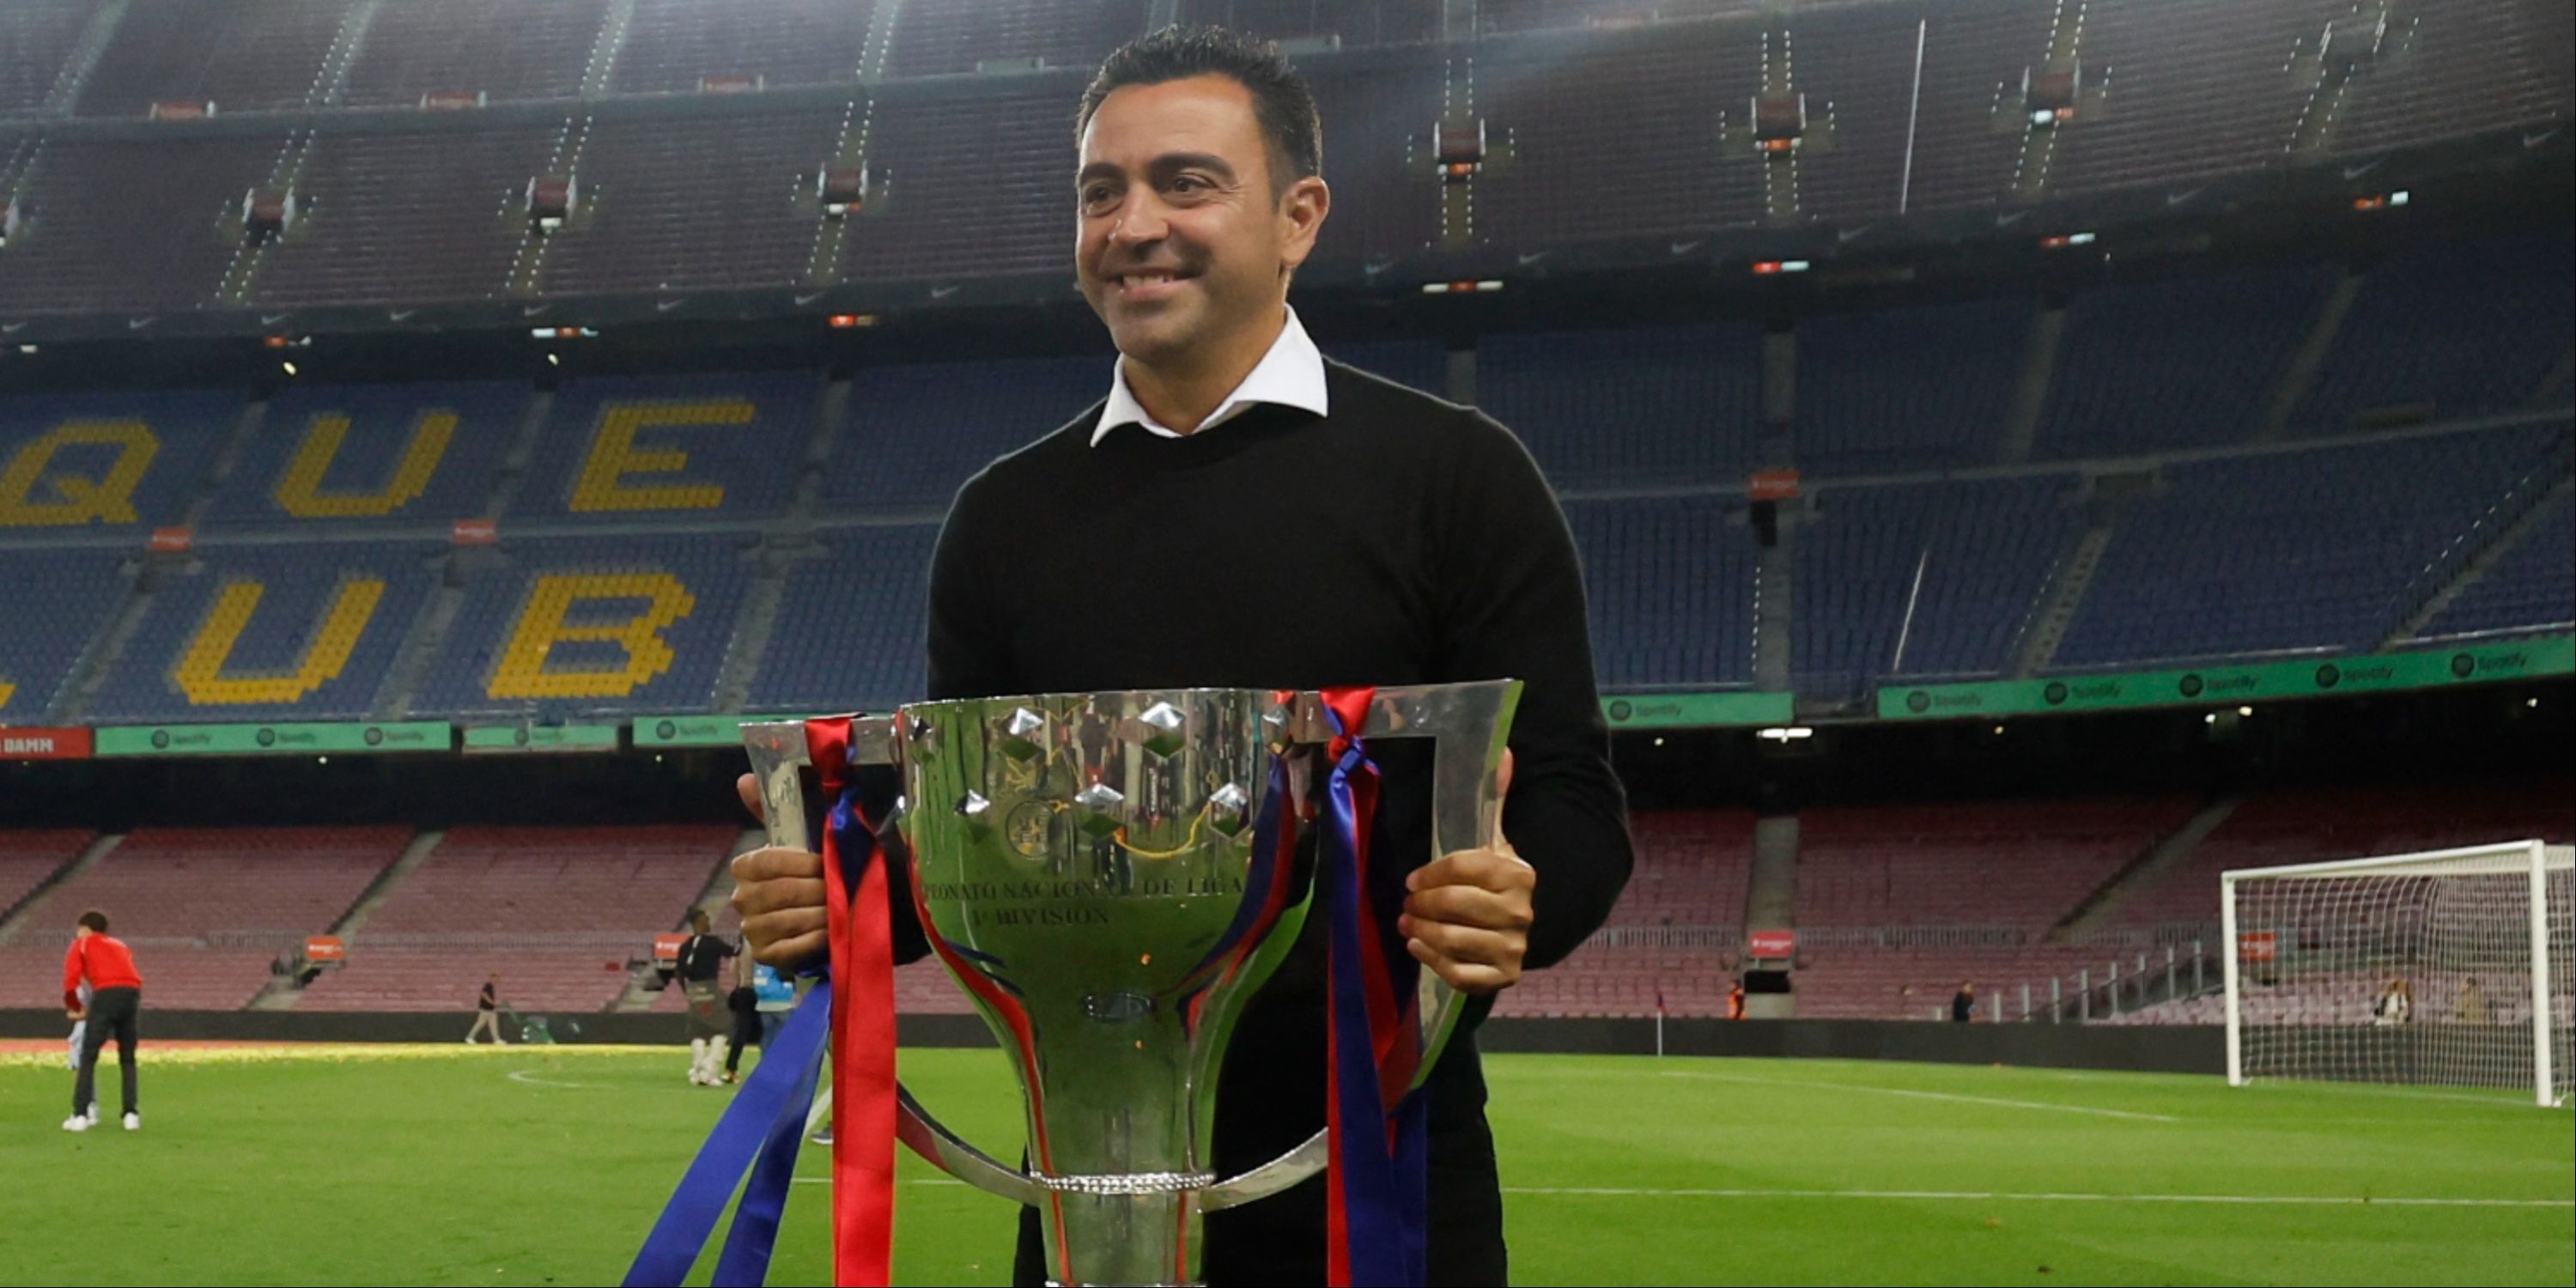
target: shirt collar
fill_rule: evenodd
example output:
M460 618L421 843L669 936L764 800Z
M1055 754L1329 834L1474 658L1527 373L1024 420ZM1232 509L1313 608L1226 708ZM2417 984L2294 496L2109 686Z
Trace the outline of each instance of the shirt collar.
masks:
M1279 404L1308 411L1320 416L1328 414L1327 383L1323 359L1291 307L1280 335L1259 363L1198 427L1202 433L1260 404ZM1180 438L1185 436L1155 421L1134 397L1124 376L1123 362L1113 363L1113 384L1090 443L1096 447L1112 429L1133 423L1162 438Z

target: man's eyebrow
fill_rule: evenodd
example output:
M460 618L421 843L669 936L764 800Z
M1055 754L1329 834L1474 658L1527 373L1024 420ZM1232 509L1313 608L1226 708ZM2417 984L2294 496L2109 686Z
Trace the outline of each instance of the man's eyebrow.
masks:
M1158 156L1146 165L1148 172L1165 175L1182 170L1195 168L1212 171L1222 178L1230 180L1236 177L1234 170L1223 158L1214 154L1199 152L1177 152ZM1125 172L1119 165L1105 161L1096 161L1081 168L1076 177L1077 185L1086 184L1096 179L1112 179L1122 177Z

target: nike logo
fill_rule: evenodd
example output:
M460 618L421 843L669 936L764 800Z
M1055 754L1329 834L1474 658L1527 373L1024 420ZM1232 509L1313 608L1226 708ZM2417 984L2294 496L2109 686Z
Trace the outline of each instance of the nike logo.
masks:
M816 292L809 294L798 294L794 296L794 303L798 306L804 306L809 305L825 297L826 292Z
M2022 221L2030 212L2026 210L2014 212L1998 213L1995 218L1996 227L2010 227Z
M1671 243L1670 252L1676 256L1689 254L1703 245L1705 241L1699 240Z
M2347 180L2357 179L2377 168L2386 159L2382 157L2358 165L2342 167L2342 177Z
M0 334L14 334L22 330L27 324L23 322L0 324Z
M550 304L524 305L522 311L524 317L535 317L547 311L551 308Z
M402 309L398 310L390 310L387 316L390 321L399 322L407 320L416 315L418 309Z
M270 315L261 314L259 323L264 326L273 326L288 320L292 314Z
M656 312L668 312L686 303L685 298L665 301L655 301Z
M1838 244L1846 244L1865 234L1872 229L1875 225L1866 225L1859 228L1835 231Z
M153 324L158 319L150 318L128 319L125 323L129 330L141 330Z
M2526 134L2521 136L2521 143L2527 149L2534 148L2556 137L2560 132L2559 128L2554 127L2537 134Z
M2164 197L2164 203L2168 208L2175 207L2190 201L2202 192L2204 188L2195 188L2179 193L2167 193Z
M1517 261L1520 266L1526 267L1537 263L1551 253L1548 249L1535 252L1517 254Z
M953 285L929 288L929 298L935 301L945 299L957 292L959 287Z

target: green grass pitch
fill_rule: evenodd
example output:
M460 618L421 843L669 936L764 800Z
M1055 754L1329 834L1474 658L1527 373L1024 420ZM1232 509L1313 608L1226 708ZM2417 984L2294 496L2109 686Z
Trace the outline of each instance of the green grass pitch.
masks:
M2316 1084L2230 1090L2214 1078L1846 1062L1499 1056L1488 1059L1515 1277L1522 1284L1721 1283L2562 1284L2576 1280L2576 1134L2569 1115L2509 1099ZM356 1048L197 1050L146 1045L144 1131L60 1132L69 1087L55 1053L0 1056L0 1283L284 1283L573 1284L615 1281L728 1091L689 1087L677 1050ZM896 1268L898 1284L1006 1283L1012 1212L1003 1202L945 1181L905 1154ZM1016 1102L1004 1064L990 1051L906 1052L905 1077L944 1118L995 1153L1017 1152ZM792 1201L772 1282L827 1283L825 1188L808 1185ZM799 1161L803 1176L824 1174L819 1148Z

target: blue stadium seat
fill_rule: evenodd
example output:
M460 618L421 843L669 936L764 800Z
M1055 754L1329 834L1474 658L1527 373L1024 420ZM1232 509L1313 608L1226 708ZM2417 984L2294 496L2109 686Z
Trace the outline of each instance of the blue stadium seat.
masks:
M1805 473L1827 476L1953 468L1991 460L2024 359L2035 309L2029 302L2011 301L1822 316L1802 324L1798 332L1797 460Z
M2563 227L2532 233L2408 247L2371 270L2294 422L2319 433L2343 433L2356 415L2376 408L2420 405L2441 419L2520 407L2569 348L2576 331L2576 307L2568 288L2576 263Z
M2291 355L2312 326L2327 283L2321 270L2296 269L2113 287L2076 296L2067 309L2066 329L2036 437L2035 455L2057 459L2137 454L2240 442L2254 426Z
M16 396L0 400L0 532L135 527L178 525L240 408L240 395L224 391L190 390Z
M1728 519L1723 502L1713 497L1568 503L1566 513L1584 564L1596 670L1604 690L1737 686L1752 681L1755 542L1749 528Z
M501 549L505 564L468 572L464 600L410 709L422 716L550 718L707 710L731 642L742 598L758 570L749 534L549 538L507 541Z
M2165 470L2163 491L2122 518L2054 660L2064 668L2373 647L2457 564L2456 542L2485 520L2519 483L2564 466L2550 463L2569 431L2563 424L2435 435L2179 465Z
M444 547L419 542L297 543L200 546L185 570L163 575L136 634L128 641L86 716L101 724L260 720L348 720L366 718L397 655L438 582L431 564Z
M132 581L131 554L114 549L0 548L0 587L6 587L6 611L0 611L0 724L44 724L82 652L95 635L105 628L124 599Z
M1979 676L2001 674L2013 663L2013 649L2056 562L2081 531L2081 515L2063 500L2077 480L2069 474L2036 477L1899 486L1825 489L1818 497L1815 514L1795 528L1796 594L1792 616L1795 668L1802 675L1847 677L1852 693L1881 677ZM1900 634L1906 643L1901 665L1895 653ZM1913 589L1918 566L1923 573L1919 597Z
M836 450L825 492L834 507L873 511L944 510L960 485L994 458L1034 442L1105 396L1111 382L1113 355L879 366L858 369L850 381L846 427Z
M1747 467L1757 422L1759 381L1758 332L1749 325L1717 324L1490 336L1478 344L1478 404L1521 437L1555 486L1564 489L1739 482Z
M810 372L743 372L712 375L630 378L569 383L557 394L529 473L529 483L512 504L511 517L629 522L670 519L764 519L778 516L792 495L822 389L818 374Z
M2547 630L2567 630L2576 626L2576 503L2563 494L2548 505L2516 543L2419 632L2419 638L2434 639Z
M935 524L839 528L822 535L820 555L797 564L787 577L780 613L750 689L748 709L787 712L882 711L926 696L924 649L929 561L938 530Z
M226 523L443 524L458 518L483 517L497 473L532 395L525 385L491 382L295 387L274 397L230 479L218 490L204 518L208 527Z

